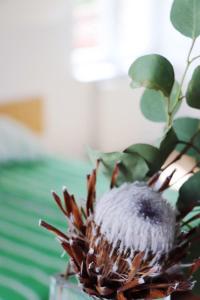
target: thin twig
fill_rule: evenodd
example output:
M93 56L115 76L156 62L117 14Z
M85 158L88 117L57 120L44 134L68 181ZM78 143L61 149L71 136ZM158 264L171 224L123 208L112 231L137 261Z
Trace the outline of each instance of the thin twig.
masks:
M180 144L188 145L192 148L199 154L200 154L200 150L197 146L192 143L188 143L184 141L179 141L179 145Z
M195 173L195 169L199 167L200 165L200 161L198 161L192 168L183 175L180 177L174 182L172 182L174 183L170 185L170 188L175 185L181 180L185 178L183 177L189 176L187 175L194 174Z
M194 62L195 60L200 59L200 55L193 57L190 61L190 63Z
M197 148L193 143L196 138L200 133L200 129L198 129L198 130L191 138L189 142L186 142L180 141L176 144L179 144L184 143L185 145L185 146L177 156L170 162L168 164L162 168L161 167L161 171L162 171L166 170L169 166L181 159L181 157L187 153L190 149L190 148L194 148L199 154L200 149Z
M186 62L187 62L182 78L180 84L177 94L177 97L174 105L170 111L168 107L168 122L167 126L169 129L172 125L173 121L173 116L180 101L182 101L183 97L181 97L181 92L188 70L190 66L194 59L190 60L190 57L195 44L196 40L196 38L195 37L192 41L191 47L190 47L187 58Z

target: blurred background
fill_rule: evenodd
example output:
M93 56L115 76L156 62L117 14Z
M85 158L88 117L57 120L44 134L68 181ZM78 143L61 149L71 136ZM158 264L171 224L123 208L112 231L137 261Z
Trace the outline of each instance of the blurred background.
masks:
M131 63L139 56L151 53L158 53L167 57L175 65L177 81L181 78L191 41L174 30L169 20L170 8L173 0L17 0L0 0L0 208L0 300L47 300L49 294L50 276L66 270L67 257L61 257L62 249L50 234L37 225L40 217L66 232L66 222L53 201L49 192L52 188L61 196L62 185L66 185L79 201L87 196L85 175L92 170L87 161L87 146L104 151L119 151L136 142L152 143L158 139L163 129L163 124L150 122L143 117L140 108L139 100L143 90L139 89L132 90L129 85L128 69ZM198 116L198 112L183 105L178 115ZM104 178L99 175L98 194L106 190ZM197 43L194 55L199 53L200 44Z
M0 0L0 7L0 113L12 117L30 128L40 137L45 148L49 153L60 154L67 157L80 158L86 157L86 146L90 146L105 151L119 150L137 141L152 142L158 137L162 129L162 124L156 124L146 121L139 110L139 98L143 90L132 90L129 86L130 81L127 74L129 66L138 56L149 53L159 53L166 56L175 66L177 79L181 76L190 44L190 40L184 37L174 30L169 21L169 14L172 1L148 0L133 1L129 0L34 0ZM183 107L180 115L196 114L195 110L190 111Z

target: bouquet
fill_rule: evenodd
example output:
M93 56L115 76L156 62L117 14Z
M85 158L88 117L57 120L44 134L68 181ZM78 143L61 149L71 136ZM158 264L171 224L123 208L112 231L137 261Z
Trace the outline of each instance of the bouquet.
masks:
M68 221L68 230L64 233L44 221L40 221L41 225L56 234L62 247L70 257L71 273L76 274L84 292L96 299L115 299L119 300L142 299L157 299L185 292L189 300L194 293L200 293L200 260L199 256L200 248L200 170L200 120L188 117L182 118L175 118L184 100L191 108L200 109L200 66L196 67L186 89L182 89L188 71L200 57L192 55L195 43L200 34L200 0L174 0L171 11L171 21L174 27L182 34L192 41L186 60L185 70L179 83L175 78L175 71L170 61L161 55L153 54L143 56L135 60L129 70L132 88L142 87L146 89L141 98L141 110L145 117L152 121L164 123L163 135L158 145L142 144L133 144L121 152L103 153L90 149L89 154L95 166L91 174L87 176L87 188L88 192L85 207L79 207L74 197L64 188L63 193L63 202L57 194L53 192L53 198ZM193 156L194 165L175 181L186 179L179 189L175 204L165 195L165 191L172 188L176 171L173 165L181 159L185 155ZM110 179L110 189L96 201L96 191L97 169ZM176 149L176 155L170 159L170 154Z

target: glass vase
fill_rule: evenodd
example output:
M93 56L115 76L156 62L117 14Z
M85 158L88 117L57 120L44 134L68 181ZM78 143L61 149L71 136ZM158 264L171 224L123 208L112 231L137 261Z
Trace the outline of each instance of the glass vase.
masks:
M50 295L49 300L90 300L93 298L82 292L82 291L77 284L75 279L71 277L67 279L61 274L57 274L51 278L50 291ZM158 299L156 300L171 300L170 295L169 297Z
M66 279L63 274L57 274L52 277L51 278L50 289L50 293L49 300L91 300L91 297L87 296L80 288L77 283L76 279L70 276L69 279Z

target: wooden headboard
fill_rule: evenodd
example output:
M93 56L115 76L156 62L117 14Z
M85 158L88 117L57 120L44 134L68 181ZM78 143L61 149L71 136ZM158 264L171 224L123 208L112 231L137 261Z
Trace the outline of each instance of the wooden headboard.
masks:
M26 126L31 129L36 133L42 133L43 129L43 103L42 99L38 98L32 98L28 99L25 99L6 102L2 103L0 101L0 116L3 115L7 116L21 122L22 123Z

